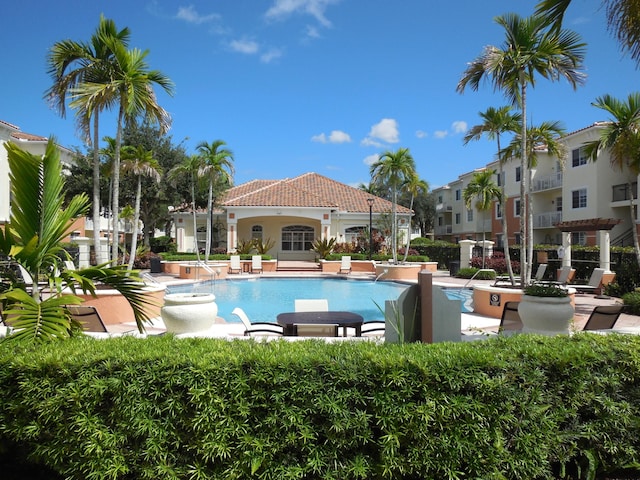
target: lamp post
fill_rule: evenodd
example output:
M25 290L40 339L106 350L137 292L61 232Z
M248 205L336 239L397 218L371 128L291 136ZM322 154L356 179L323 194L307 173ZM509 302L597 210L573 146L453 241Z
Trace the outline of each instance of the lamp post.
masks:
M374 202L374 198L369 197L371 198L366 199L369 206L369 260L372 260L372 207Z

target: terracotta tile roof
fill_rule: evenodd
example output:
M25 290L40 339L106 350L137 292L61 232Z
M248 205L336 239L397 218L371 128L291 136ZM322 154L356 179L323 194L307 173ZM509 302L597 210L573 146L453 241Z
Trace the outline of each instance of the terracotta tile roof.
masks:
M14 132L11 134L11 138L12 137L19 140L27 141L31 141L46 142L48 139L45 137L40 136L32 134L30 134L22 132Z
M369 212L369 206L367 200L373 196L362 190L349 186L315 173L307 173L291 179L275 180L256 180L231 188L227 193L222 202L222 206L253 206L310 207L331 208L339 211L352 212ZM376 196L372 211L379 213L390 212L392 207L391 202ZM405 214L410 213L410 209L397 205L397 212Z
M0 119L0 124L2 124L10 128L15 130L19 130L19 127L8 122L1 120Z

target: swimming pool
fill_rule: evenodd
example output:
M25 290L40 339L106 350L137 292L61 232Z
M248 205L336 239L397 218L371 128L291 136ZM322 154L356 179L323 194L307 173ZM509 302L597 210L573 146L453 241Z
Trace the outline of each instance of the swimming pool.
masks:
M443 291L444 291L448 298L452 299L459 300L461 305L461 313L468 313L473 312L473 290L469 288L449 288L443 287Z
M200 292L215 293L218 315L230 323L240 321L230 312L237 307L241 307L252 321L265 321L274 322L279 313L294 311L294 299L326 298L329 302L329 309L359 313L366 320L378 320L384 318L375 303L384 308L385 300L395 300L410 285L392 282L360 280L340 278L255 278L236 280L221 280L169 287L168 293L181 293Z

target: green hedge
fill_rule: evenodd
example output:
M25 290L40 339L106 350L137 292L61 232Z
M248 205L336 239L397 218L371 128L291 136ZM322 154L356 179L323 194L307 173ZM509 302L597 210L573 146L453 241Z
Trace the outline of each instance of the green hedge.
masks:
M196 253L161 253L160 255L163 260L168 261L197 261L198 257ZM209 261L228 261L230 258L230 254L209 254ZM251 260L253 254L239 254L241 260ZM273 256L265 254L261 255L263 260L271 260ZM204 261L205 257L202 253L199 260Z
M175 339L168 335L144 340L129 337L109 340L78 339L22 350L4 341L0 346L0 464L9 465L26 458L71 479L425 479L476 478L493 479L587 478L591 475L625 474L639 478L640 337L630 336L580 334L553 338L523 335L466 343L383 345L367 342L328 344L318 341L257 343L249 340Z

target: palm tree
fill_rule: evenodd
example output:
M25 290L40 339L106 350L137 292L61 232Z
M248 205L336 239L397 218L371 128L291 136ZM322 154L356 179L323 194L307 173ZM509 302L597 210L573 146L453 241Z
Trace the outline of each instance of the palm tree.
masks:
M491 209L493 201L502 202L502 190L497 186L493 180L496 171L491 169L487 169L474 174L471 181L463 191L463 199L467 209L471 209L475 199L475 207L481 214L482 221L483 225L482 230L483 237L482 268L485 268L485 252L486 230L484 227L484 216L485 212Z
M636 0L602 0L603 5L605 5L608 28L618 41L623 52L628 52L636 64L640 64L640 3ZM545 16L554 28L560 28L566 11L572 0L541 0L536 7L536 14Z
M4 309L3 314L12 317L11 324L16 330L12 337L35 342L55 338L65 338L73 334L72 323L67 306L81 303L82 299L74 294L79 289L86 293L95 293L95 281L99 281L119 290L131 305L140 331L144 331L143 321L149 320L144 308L147 303L140 278L136 275L126 276L127 272L121 268L92 267L71 272L60 267L61 259L65 255L62 242L72 230L74 220L86 214L90 203L86 194L75 195L64 207L64 176L55 141L50 138L44 156L34 155L11 143L5 143L10 171L12 206L9 223L4 230L0 229L0 253L11 258L21 266L29 276L33 286L30 295L24 285L14 281L0 296ZM47 293L43 297L39 281L47 279Z
M407 180L404 185L405 190L410 194L410 202L409 209L413 211L414 201L415 197L428 194L429 186L427 182L414 173ZM407 261L408 253L410 247L411 237L411 230L410 228L407 237L406 246L403 260L403 264Z
M198 171L200 166L200 157L196 155L192 155L190 156L185 156L182 162L171 169L168 173L168 178L170 182L175 185L178 180L184 178L185 174L189 177L189 181L191 193L191 206L193 221L194 248L197 256L198 264L200 261L200 255L197 237L197 222L196 199L196 188Z
M161 86L169 95L173 95L173 82L158 70L150 70L145 59L149 52L137 49L127 50L122 43L107 39L108 47L112 50L114 55L111 81L106 84L87 82L81 84L72 90L73 101L69 105L79 107L86 104L93 104L97 98L116 96L118 108L115 149L113 169L113 224L115 230L118 224L119 206L119 187L122 135L124 120L128 121L142 115L148 120L155 122L159 125L161 133L165 133L170 125L171 119L167 112L158 105L153 88L154 83ZM118 242L113 242L112 249L112 262L117 262L118 256Z
M212 233L213 217L213 200L214 186L226 185L230 184L234 173L233 160L233 154L231 150L222 148L226 143L221 140L216 140L212 143L202 142L197 145L196 149L199 153L201 162L198 173L199 176L207 178L209 186L208 194L207 217L206 243L205 250L205 262L207 262L210 254Z
M400 148L396 152L388 151L384 152L377 161L370 166L370 174L372 178L372 183L377 184L388 184L392 192L392 251L393 263L397 264L397 198L400 187L415 174L416 169L414 160L410 153L408 148Z
M527 257L531 263L533 259L533 243L532 239L533 227L533 214L532 201L530 193L531 177L532 169L536 167L538 163L538 157L540 153L546 153L547 155L558 159L562 165L566 156L566 150L564 144L559 141L559 137L563 136L566 132L561 122L555 121L546 121L537 126L532 126L527 129L527 135L526 142L522 142L519 133L514 139L508 147L504 149L503 153L506 158L516 157L521 159L524 155L528 160L528 168L526 172L528 179L527 183L528 187L525 196L527 216L526 230L529 238L527 245ZM521 148L523 144L527 145L528 150L523 156ZM521 201L521 211L523 204Z
M126 155L122 167L124 173L129 172L137 178L137 186L134 210L132 237L130 258L128 268L130 272L133 268L137 247L138 226L140 214L140 206L142 183L142 176L150 178L159 184L162 173L162 169L157 161L154 157L152 151L144 149L141 145L137 147L126 147Z
M475 92L484 78L490 80L495 89L503 91L507 98L520 107L521 115L521 151L525 153L521 160L522 178L520 192L522 210L520 222L522 240L521 251L522 281L530 282L531 277L531 265L527 258L528 246L532 241L532 231L525 236L528 214L525 204L529 175L526 174L528 165L526 140L527 124L526 96L528 84L534 87L536 74L554 81L564 77L574 89L584 82L585 77L581 70L586 46L575 32L563 29L550 28L547 20L539 15L523 18L515 14L509 14L495 18L496 22L505 29L506 38L502 48L487 45L481 55L469 64L457 86L457 91L462 93L468 85Z
M110 73L113 67L113 52L107 43L115 42L127 46L130 34L128 27L118 31L113 21L106 19L101 15L99 24L89 43L85 43L66 40L54 43L47 56L48 71L54 83L45 93L53 107L64 118L66 114L66 96L83 83L109 84L111 80ZM100 170L99 143L99 115L102 110L110 108L115 100L113 92L105 91L104 95L86 99L84 103L75 103L77 123L87 143L92 145L93 159L93 194L92 205L94 226L93 233L94 247L97 263L102 263L100 244ZM91 142L90 127L91 119L93 119L93 142Z
M629 200L629 210L635 250L638 263L640 266L640 245L637 228L637 216L632 187L632 183L640 174L640 93L633 93L628 95L626 102L615 98L609 95L598 97L593 105L609 113L613 119L605 125L600 134L600 138L585 145L586 154L595 162L601 151L606 150L610 151L610 160L612 167L621 171L627 171L630 175L627 184Z
M501 135L504 133L516 133L517 129L521 122L521 114L511 112L512 106L505 106L498 108L490 107L484 112L479 113L484 123L473 126L466 134L463 139L465 145L472 140L478 140L485 134L489 140L496 139L497 145L497 156L499 163L498 175L501 180L500 185L501 190L500 203L504 204L505 196L505 183L503 180L503 168L504 158L502 157L501 142ZM506 213L503 207L503 213L501 217L501 221L505 260L509 277L512 284L515 284L515 279L511 263L508 238L508 227Z

